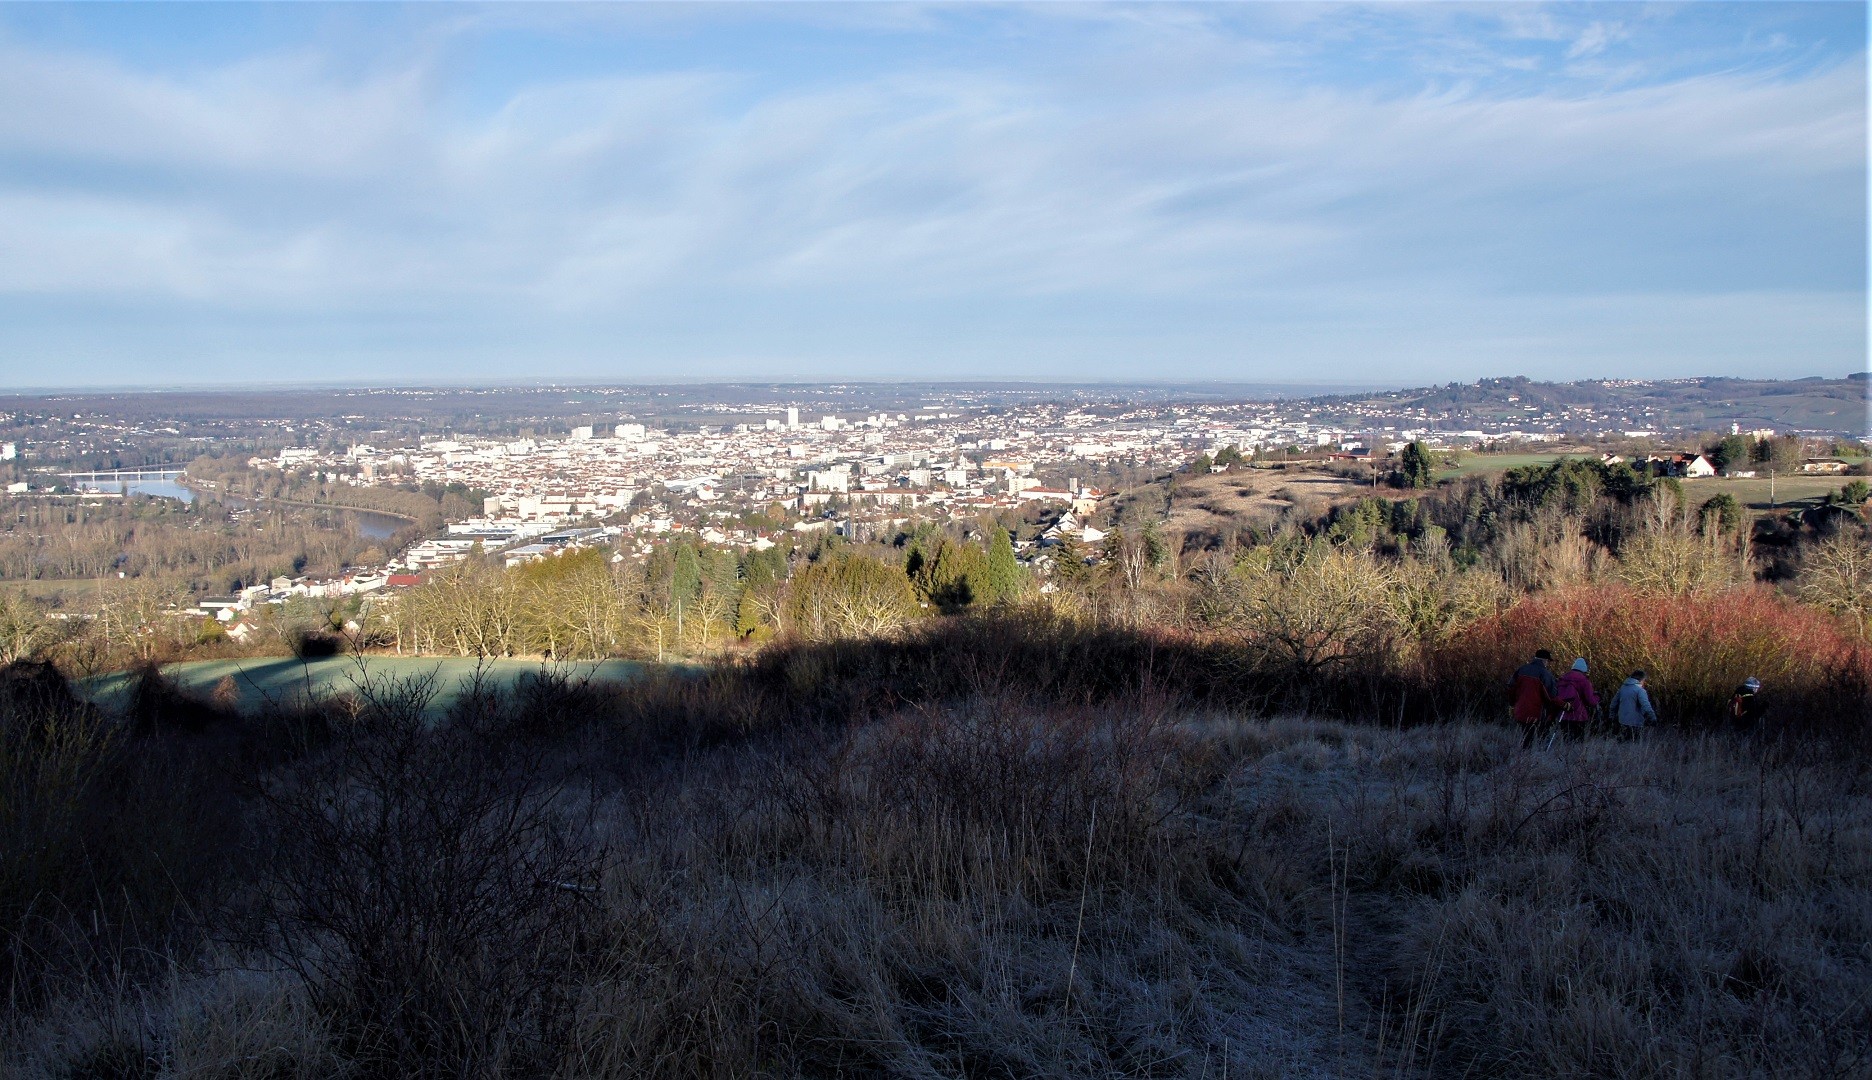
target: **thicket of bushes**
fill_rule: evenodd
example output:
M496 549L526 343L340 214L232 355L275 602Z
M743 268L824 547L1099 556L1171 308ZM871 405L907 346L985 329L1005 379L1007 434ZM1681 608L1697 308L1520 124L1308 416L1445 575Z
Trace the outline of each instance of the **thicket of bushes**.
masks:
M1759 677L1769 689L1779 723L1796 725L1865 720L1867 699L1872 696L1872 647L1823 611L1795 603L1764 588L1738 588L1697 595L1659 595L1616 585L1574 588L1536 595L1464 629L1432 658L1427 677L1476 688L1499 685L1502 672L1542 648L1550 648L1564 666L1574 656L1590 657L1596 682L1611 687L1633 670L1646 670L1661 720L1686 724L1715 723L1736 686L1745 676Z

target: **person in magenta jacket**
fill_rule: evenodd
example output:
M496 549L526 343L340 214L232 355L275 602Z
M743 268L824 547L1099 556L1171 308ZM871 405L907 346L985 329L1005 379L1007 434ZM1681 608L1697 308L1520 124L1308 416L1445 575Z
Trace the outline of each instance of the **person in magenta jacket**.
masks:
M1600 700L1588 674L1588 663L1584 657L1575 659L1570 669L1557 678L1554 696L1561 709L1561 730L1568 738L1582 739L1587 731L1587 725L1600 706Z

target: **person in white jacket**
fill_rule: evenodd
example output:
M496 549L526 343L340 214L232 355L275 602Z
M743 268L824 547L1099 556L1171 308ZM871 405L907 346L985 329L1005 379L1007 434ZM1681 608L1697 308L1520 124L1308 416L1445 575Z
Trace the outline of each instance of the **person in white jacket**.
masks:
M1621 732L1627 738L1636 737L1646 725L1656 723L1657 717L1646 688L1647 674L1642 670L1636 670L1625 680L1613 697L1610 711L1619 724Z

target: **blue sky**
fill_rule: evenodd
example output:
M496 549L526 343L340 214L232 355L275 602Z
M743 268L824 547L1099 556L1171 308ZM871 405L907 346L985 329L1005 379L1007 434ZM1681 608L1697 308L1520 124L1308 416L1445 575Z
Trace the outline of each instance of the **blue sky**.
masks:
M0 383L8 387L333 381L858 377L1433 382L1510 373L1545 378L1840 374L1866 366L1866 9L1858 3L1320 5L0 5Z

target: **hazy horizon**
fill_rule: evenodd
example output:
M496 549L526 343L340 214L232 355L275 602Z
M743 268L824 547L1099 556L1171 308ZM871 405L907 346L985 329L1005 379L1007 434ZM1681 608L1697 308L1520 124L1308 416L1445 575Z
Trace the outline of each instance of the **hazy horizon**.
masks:
M146 388L876 381L1416 386L1520 373L1535 379L1840 376L1866 367L1866 11L1860 3L1672 5L493 5L12 5L0 13L0 389L41 391Z

